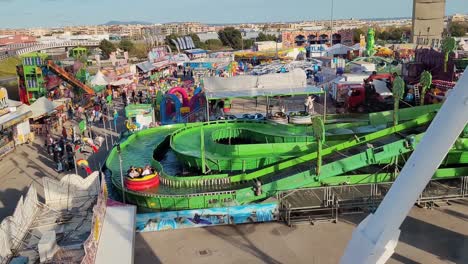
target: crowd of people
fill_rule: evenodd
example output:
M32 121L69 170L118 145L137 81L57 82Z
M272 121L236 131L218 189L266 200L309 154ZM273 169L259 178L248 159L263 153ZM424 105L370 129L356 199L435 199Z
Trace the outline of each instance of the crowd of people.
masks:
M61 172L74 170L75 166L75 159L74 146L73 142L68 140L66 136L58 139L54 139L54 137L49 134L46 141L46 146L47 152L52 158L56 166L55 170L60 173ZM65 126L64 129L65 132Z

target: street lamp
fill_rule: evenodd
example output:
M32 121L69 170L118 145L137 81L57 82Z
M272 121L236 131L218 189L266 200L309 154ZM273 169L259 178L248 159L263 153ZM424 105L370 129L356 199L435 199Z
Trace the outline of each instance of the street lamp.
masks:
M330 29L330 42L333 47L333 18L334 4L334 0L332 0L331 3L331 12Z
M116 146L119 157L119 158L120 176L122 188L122 197L124 205L126 203L125 198L125 187L123 174L122 167L121 149L120 143L116 143L118 144Z

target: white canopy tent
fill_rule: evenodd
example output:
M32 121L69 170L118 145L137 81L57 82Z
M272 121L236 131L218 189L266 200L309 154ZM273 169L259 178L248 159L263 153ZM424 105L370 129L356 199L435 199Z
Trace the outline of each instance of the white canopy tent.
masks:
M292 94L306 94L321 93L322 89L315 87L307 86L307 81L305 71L301 69L294 69L288 73L281 73L269 74L258 76L249 75L237 76L229 78L215 77L207 77L203 79L205 93L209 99L236 97L246 97L269 96Z
M92 86L97 86L108 85L109 83L109 82L101 71L98 71L96 75L92 78L90 82Z
M346 55L349 51L351 51L355 50L355 48L341 44L336 44L326 50L326 56L342 55Z
M32 114L31 118L36 119L37 119L45 115L51 114L55 112L55 108L60 104L55 104L46 98L45 97L41 97L35 101L30 107Z
M128 79L122 79L109 83L114 86L127 85L133 83L133 81Z

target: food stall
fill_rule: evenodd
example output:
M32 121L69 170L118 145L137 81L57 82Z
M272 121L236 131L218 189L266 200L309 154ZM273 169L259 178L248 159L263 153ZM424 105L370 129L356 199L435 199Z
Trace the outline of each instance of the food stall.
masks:
M28 118L32 115L30 107L17 101L9 100L7 92L5 88L0 88L0 158L14 150L16 145L25 143L34 140L34 134L30 130Z
M32 119L32 124L31 126L37 135L38 134L45 135L53 129L59 129L61 114L55 108L61 105L51 101L44 97L41 97L34 102L30 107L32 114L30 118Z
M125 114L127 119L126 124L127 129L131 131L140 130L151 127L153 126L155 121L154 112L153 108L151 104L131 104L125 108Z

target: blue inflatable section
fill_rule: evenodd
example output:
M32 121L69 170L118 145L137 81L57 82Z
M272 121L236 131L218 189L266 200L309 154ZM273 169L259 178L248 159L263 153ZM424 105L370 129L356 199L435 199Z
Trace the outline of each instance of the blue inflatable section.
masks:
M160 109L161 119L161 123L164 125L176 123L180 123L182 122L182 118L180 109L182 105L180 101L175 94L166 94L163 99L161 103ZM168 113L167 109L168 105L168 101L171 101L175 106L175 111L172 113Z

